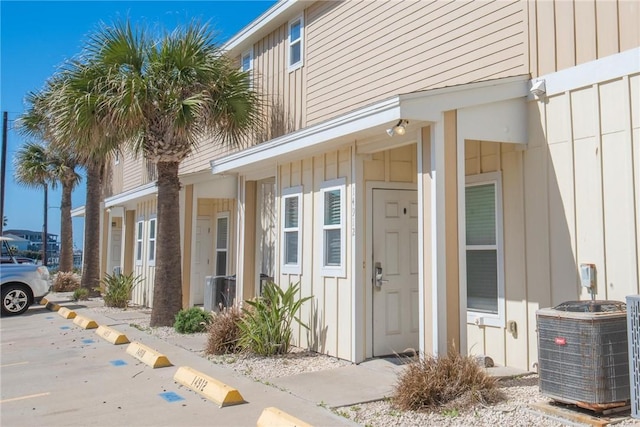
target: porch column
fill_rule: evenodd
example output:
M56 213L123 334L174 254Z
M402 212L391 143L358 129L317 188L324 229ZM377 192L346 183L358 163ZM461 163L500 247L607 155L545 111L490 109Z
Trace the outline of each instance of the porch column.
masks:
M255 218L256 204L256 181L247 181L244 176L239 176L238 180L237 225L236 264L236 301L242 301L255 297L255 279L256 275L255 270L256 222Z
M459 350L459 332L460 328L459 303L458 256L457 168L456 112L442 112L440 120L422 129L418 152L420 212L421 216L419 223L422 240L420 257L422 264L420 271L421 313L420 350L426 354L445 354L452 344Z
M183 240L182 257L182 308L188 308L192 305L191 290L192 257L193 253L192 249L193 235L194 209L197 213L197 198L194 207L194 184L185 185L184 191L179 195L185 199L180 201L184 207L184 213L181 236Z

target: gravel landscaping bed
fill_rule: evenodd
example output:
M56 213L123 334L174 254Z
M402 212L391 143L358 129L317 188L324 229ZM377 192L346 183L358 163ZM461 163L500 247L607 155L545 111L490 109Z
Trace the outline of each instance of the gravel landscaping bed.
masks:
M575 423L564 423L541 416L530 408L531 404L550 400L539 394L537 375L532 374L521 377L501 380L498 385L504 392L506 400L497 405L484 407L480 406L464 410L452 410L440 412L425 412L403 411L394 408L390 400L377 401L333 409L335 413L363 425L372 427L405 426L542 426L580 425ZM212 356L199 351L202 356L217 364L223 364L257 381L268 383L270 379L347 366L352 363L339 359L293 347L290 354L272 357L263 357L248 355L234 355ZM149 316L141 317L140 314L150 314L150 310L134 307L125 310L106 307L93 307L92 310L103 313L130 311L135 312L135 320L131 320L131 325L150 334L170 342L180 336L172 327L149 327ZM640 426L640 422L629 418L616 425L625 426ZM191 334L194 340L201 339L206 345L207 333Z

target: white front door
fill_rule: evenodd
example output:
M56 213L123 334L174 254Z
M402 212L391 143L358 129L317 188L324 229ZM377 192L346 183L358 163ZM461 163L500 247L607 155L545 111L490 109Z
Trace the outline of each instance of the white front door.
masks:
M373 274L372 281L373 303L373 356L379 356L406 352L419 347L418 280L418 213L417 192L413 190L401 190L373 189Z
M122 237L122 228L112 228L111 233L110 263L107 273L111 275L114 274L114 269L117 267L121 267Z
M199 305L204 304L204 298L205 276L211 275L211 253L212 249L211 222L210 218L199 218L196 220L195 245L195 250L192 256L193 262L193 270L190 293L190 305Z

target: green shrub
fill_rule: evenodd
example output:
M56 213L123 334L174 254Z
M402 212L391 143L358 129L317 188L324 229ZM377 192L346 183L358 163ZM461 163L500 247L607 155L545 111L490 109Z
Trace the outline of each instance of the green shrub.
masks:
M88 300L89 294L89 290L86 288L78 288L73 292L73 296L72 297L74 301L83 301Z
M239 345L240 334L241 332L238 324L242 316L242 312L238 307L234 306L233 307L225 308L219 313L213 315L211 323L208 328L208 340L207 347L205 351L208 354L212 354L217 355L238 353L241 349Z
M304 302L312 297L298 298L299 284L290 285L285 292L279 286L273 283L267 283L263 290L263 296L251 301L245 301L249 307L243 310L243 315L238 325L241 331L239 344L243 349L259 355L267 356L288 353L290 348L292 332L291 325L294 320L305 329L309 328L297 317L297 313Z
M53 282L53 292L69 292L77 290L80 286L81 281L79 276L72 272L60 272L55 275Z
M212 315L208 312L203 311L201 308L195 307L181 310L176 314L175 319L174 327L177 332L185 334L201 332L206 331L207 327L210 323L212 319Z
M409 363L399 378L395 388L393 399L394 405L403 410L433 410L444 411L448 414L456 413L460 409L465 408L478 404L486 405L496 403L504 399L504 395L497 387L497 380L487 374L485 370L481 368L473 356L463 356L451 349L448 354L439 356L430 356Z
M111 307L126 308L132 292L136 285L141 281L140 277L134 275L131 273L127 275L122 274L114 275L106 275L102 282L104 284L105 290L103 297L106 306Z

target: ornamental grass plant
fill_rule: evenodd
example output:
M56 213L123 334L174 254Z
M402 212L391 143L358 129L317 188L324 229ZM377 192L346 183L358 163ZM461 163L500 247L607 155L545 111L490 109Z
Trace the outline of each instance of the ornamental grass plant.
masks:
M292 335L292 324L294 320L301 326L308 330L307 325L300 320L297 314L303 304L311 298L311 296L302 298L298 297L299 283L289 285L286 291L274 283L267 283L263 289L263 295L251 301L245 301L248 307L242 309L243 315L238 324L241 332L239 342L241 348L249 352L263 356L269 356L289 353Z
M211 323L208 328L208 339L205 353L215 355L234 354L242 351L239 343L241 331L238 325L242 316L242 310L236 306L226 308L223 308L220 312L213 315Z
M138 276L134 276L134 272L129 274L116 274L112 275L106 274L102 281L105 289L103 297L105 305L109 307L126 308L131 297L131 293L135 287L142 279Z

